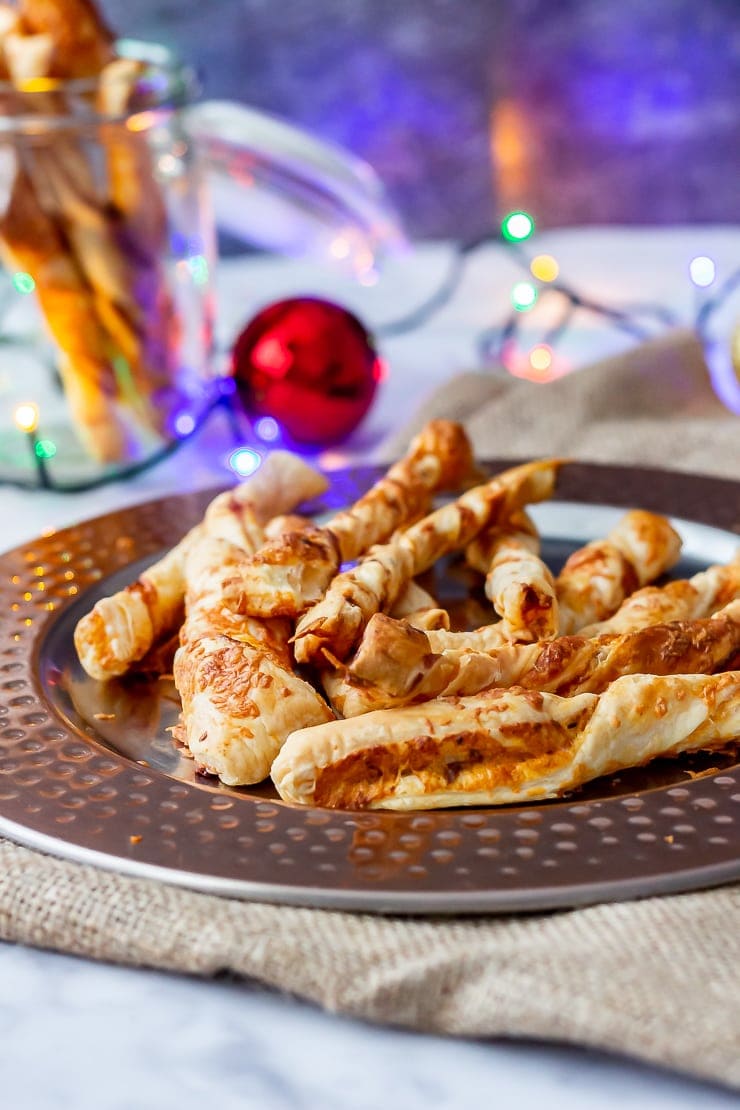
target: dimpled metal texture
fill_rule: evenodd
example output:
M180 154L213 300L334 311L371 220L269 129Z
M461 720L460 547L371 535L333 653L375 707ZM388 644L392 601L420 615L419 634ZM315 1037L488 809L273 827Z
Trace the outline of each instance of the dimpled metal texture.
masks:
M287 806L267 787L232 790L198 776L165 737L150 757L127 746L127 728L145 730L147 689L117 713L80 716L64 687L65 670L76 666L71 638L74 622L113 578L118 589L131 562L145 563L174 542L200 516L209 494L171 498L126 509L63 531L47 533L0 559L0 832L36 848L70 858L220 894L275 902L391 913L464 913L538 910L700 888L740 877L737 824L740 820L740 769L734 756L713 755L658 763L591 786L568 799L523 807L410 813L349 812ZM637 505L740 532L740 483L647 470L573 464L564 469L557 496L590 504ZM365 468L337 473L323 507L353 500L378 474Z

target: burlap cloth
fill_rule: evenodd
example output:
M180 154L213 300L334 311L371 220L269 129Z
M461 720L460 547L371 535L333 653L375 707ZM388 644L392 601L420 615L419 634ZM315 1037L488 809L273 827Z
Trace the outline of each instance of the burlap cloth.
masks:
M457 1035L527 1037L576 1042L630 1055L730 1085L740 1086L740 888L734 886L708 892L524 917L447 920L385 918L229 901L55 859L0 841L0 935L5 939L116 962L208 975L225 970L307 998L328 1009L374 1021ZM583 458L671 465L724 474L740 474L740 423L713 400L698 344L681 335L545 387L468 374L442 391L424 411L466 417L479 452L500 455L563 451Z
M559 454L585 461L648 465L740 478L740 419L723 406L714 393L700 343L691 332L677 332L548 384L535 384L500 374L466 372L453 380L422 405L411 424L384 444L383 458L393 458L403 451L410 432L416 432L429 417L443 416L464 421L478 455L496 457Z

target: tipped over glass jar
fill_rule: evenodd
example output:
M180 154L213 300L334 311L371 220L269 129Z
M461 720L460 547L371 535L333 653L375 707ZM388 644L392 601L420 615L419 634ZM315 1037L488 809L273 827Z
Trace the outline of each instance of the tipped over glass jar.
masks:
M216 244L207 178L216 178L245 240L262 247L335 257L341 240L343 258L360 273L374 266L379 254L402 237L378 180L367 165L287 124L233 103L195 101L196 83L191 72L161 46L124 41L117 43L116 56L96 77L66 80L43 77L30 59L27 77L0 82L0 402L0 480L70 488L137 469L191 432L219 390L218 369L212 357Z

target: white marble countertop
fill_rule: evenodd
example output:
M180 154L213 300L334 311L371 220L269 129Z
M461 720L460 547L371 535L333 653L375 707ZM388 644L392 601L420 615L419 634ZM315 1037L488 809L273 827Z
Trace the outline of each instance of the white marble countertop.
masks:
M0 1066L2 1070L2 1105L11 1110L193 1110L206 1106L230 1110L464 1110L477 1105L556 1110L721 1110L737 1104L736 1095L631 1062L576 1049L509 1042L462 1041L374 1027L323 1013L303 1003L242 983L196 980L154 972L104 966L65 956L0 946Z
M190 1110L208 1101L221 1110L253 1106L265 1110L397 1108L463 1108L481 1101L572 1110L614 1107L717 1108L737 1104L733 1094L628 1061L568 1047L462 1041L369 1027L240 982L210 982L91 963L56 954L0 945L0 1104L11 1110ZM407 417L421 396L455 372L476 366L475 335L507 314L508 288L522 274L500 250L490 249L471 260L458 295L424 329L383 345L392 372L370 417L345 448L325 454L328 465L373 456L385 432ZM688 261L696 254L711 254L727 274L740 256L739 231L697 228L678 231L560 232L541 239L539 250L553 250L570 282L609 302L655 300L670 304L688 322L694 295L686 277ZM428 246L392 266L374 289L361 289L305 263L260 260L223 266L221 332L226 339L262 304L285 294L312 292L347 302L370 326L413 306L435 287L450 254L445 246ZM123 504L226 481L227 473L216 428L155 470L131 481L72 497L0 488L3 546L10 547L49 527L59 527ZM586 320L568 335L568 353L575 367L626 346L624 337Z

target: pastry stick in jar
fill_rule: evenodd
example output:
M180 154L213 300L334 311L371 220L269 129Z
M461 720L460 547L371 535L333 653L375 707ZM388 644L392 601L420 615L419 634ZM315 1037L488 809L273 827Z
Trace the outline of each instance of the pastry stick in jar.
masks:
M146 133L135 131L136 118L125 119L136 93L136 85L146 67L136 59L118 58L106 66L100 75L97 92L97 107L101 115L109 117L110 122L101 124L99 133L106 157L108 195L107 202L115 213L124 252L136 259L136 298L140 307L137 326L138 345L127 356L150 392L155 394L171 385L177 366L180 325L167 281L163 260L166 254L168 226L163 194L155 176L153 161Z
M42 75L48 73L54 51L54 42L50 34L24 35L20 29L20 25L17 21L11 29L10 26L0 40L2 47L4 66L8 78L18 87L22 89L28 82L32 82ZM4 15L0 10L0 20ZM16 108L19 100L16 96Z
M117 387L111 364L109 337L96 318L94 297L76 261L70 254L60 231L39 200L36 185L25 162L26 147L16 149L16 174L0 225L0 249L10 268L28 272L33 276L41 306L51 333L61 350L60 369L70 409L81 439L92 456L104 462L120 458L125 452L126 434L114 406ZM18 10L3 6L0 10L0 38L3 78L20 85L48 72L54 52L54 41L49 33L25 34ZM8 91L3 96L10 114L24 109L22 93Z
M127 211L119 202L117 164L109 168L110 195L84 144L74 133L60 131L50 143L24 143L23 158L42 207L60 228L67 248L88 283L98 318L111 340L110 359L128 371L120 374L118 384L121 395L150 427L161 432L167 418L167 398L174 368L178 325L160 259L165 239L164 209L150 167L142 160L147 148L141 136L131 136L143 150L136 168L130 164L124 184L130 195L133 188L132 174L140 172L139 193L146 192L150 212L161 216L156 236L152 215L148 221L146 241L135 234ZM112 39L91 5L49 3L34 11L35 25L45 30L35 35L15 34L6 49L14 82L20 86L35 78L97 77L101 68L116 67L111 46ZM72 112L74 99L62 86L47 93L35 93L33 106L51 115ZM113 83L109 79L98 94L100 111L105 112ZM110 137L106 125L99 131L104 147ZM80 94L83 114L90 110L84 94ZM45 51L34 47L37 42L48 44ZM122 81L115 83L120 97Z
M666 677L630 675L617 679L601 696L587 693L570 698L518 689L489 691L472 697L441 698L418 706L380 711L295 732L287 740L274 764L271 775L282 799L293 803L351 809L382 808L406 811L446 807L512 804L557 797L597 777L681 752L724 747L740 735L740 671L714 675L682 675Z
M21 167L17 173L8 206L0 222L0 248L12 267L32 274L45 320L61 351L59 367L68 404L80 437L91 454L100 461L113 461L125 455L126 434L115 407L117 386L112 367L110 342L96 315L93 294L57 228L39 204L33 182Z
M101 124L101 137L105 147L110 199L116 210L124 216L126 233L147 256L153 253L158 257L161 245L167 233L167 216L161 192L155 184L152 156L145 134L129 128L124 118L131 110L137 84L146 71L146 65L137 59L121 57L110 62L100 73L97 89L96 107L101 115L118 122Z
M536 528L525 512L519 512L508 521L481 534L467 547L466 556L468 563L486 576L485 592L505 626L501 632L513 642L529 642L552 639L557 635L559 618L558 605L552 573L539 556L539 538Z
M676 563L680 554L681 540L666 518L657 514L641 510L632 510L623 517L605 539L589 543L569 557L556 581L556 591L560 609L559 628L561 635L577 632L580 628L609 618L634 590L656 579Z
M82 78L96 75L114 56L114 35L105 22L96 4L90 0L19 0L17 7L22 25L27 34L49 34L55 43L51 67L51 76L65 78Z
M300 663L321 663L326 659L346 659L373 614L392 607L408 581L427 570L441 556L465 546L483 529L531 502L551 496L560 462L555 459L526 464L504 472L482 486L478 486L419 521L386 545L374 548L356 567L337 576L331 583L324 598L298 621L294 643L296 658Z
M172 550L146 570L132 585L112 596L101 599L78 623L74 636L77 652L84 669L94 678L103 680L125 674L158 643L175 632L182 618L185 592L185 561L195 541L203 534L228 540L243 552L254 553L264 541L263 525L275 514L286 511L324 492L327 486L326 479L298 457L282 450L269 454L260 468L240 485L217 496L208 507L202 523L193 528Z
M22 153L42 206L59 228L90 288L97 316L110 337L112 357L123 357L134 387L127 390L122 377L121 395L152 428L160 429L167 416L166 405L154 403L166 399L163 391L171 384L175 317L157 252L163 243L148 242L146 252L133 240L126 225L94 175L81 141L63 134L43 145L26 144ZM163 328L169 328L171 341L164 342ZM150 191L154 194L154 182L150 178Z

